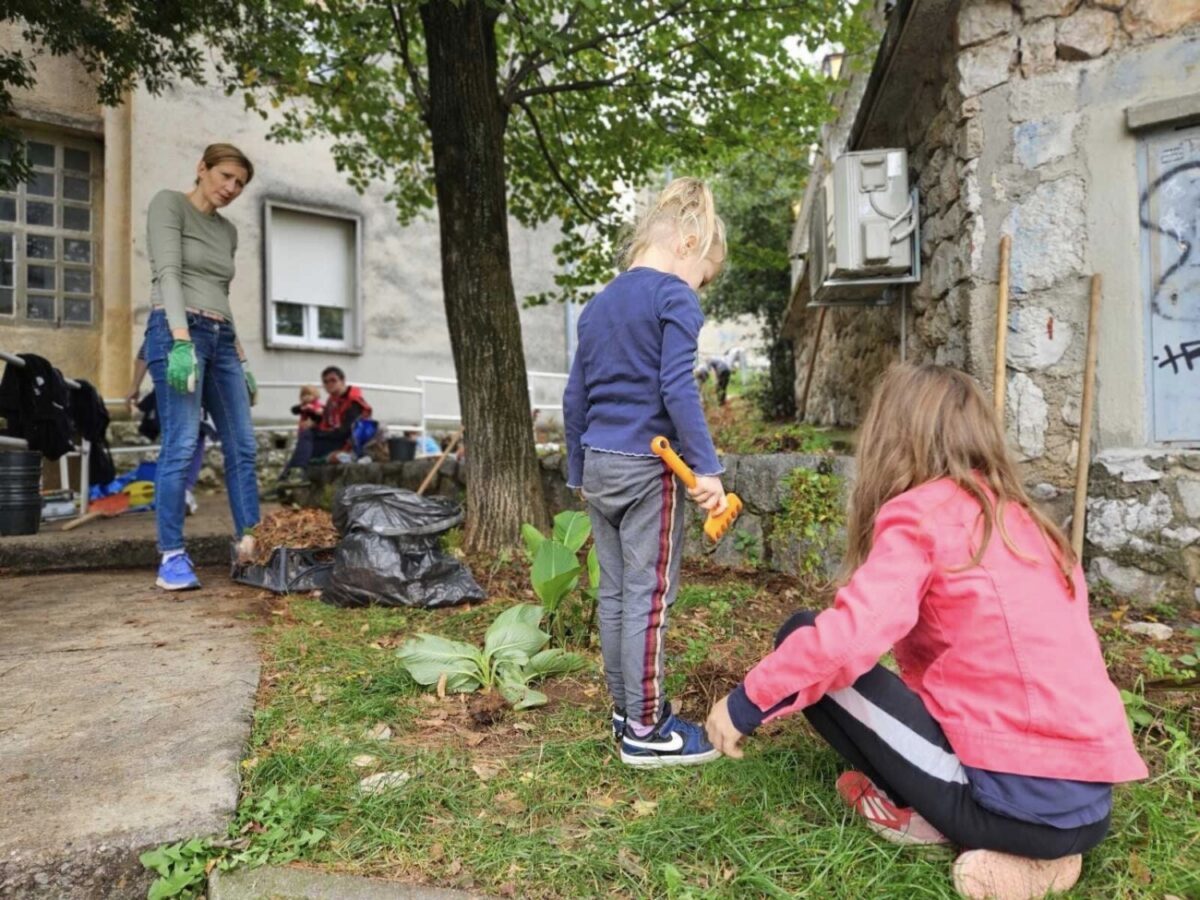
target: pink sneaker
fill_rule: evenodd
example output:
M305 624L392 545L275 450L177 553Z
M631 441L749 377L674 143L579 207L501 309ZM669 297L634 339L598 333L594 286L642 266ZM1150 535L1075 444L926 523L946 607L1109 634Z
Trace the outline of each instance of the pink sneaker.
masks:
M1080 876L1082 856L1077 854L1050 860L1038 860L993 851L976 849L961 853L952 866L953 883L960 896L974 900L1036 900L1049 894L1068 890L1076 884Z
M864 818L868 827L890 842L907 845L944 845L949 843L948 839L912 808L899 807L864 774L856 771L844 772L837 780L836 785L839 794L845 802Z

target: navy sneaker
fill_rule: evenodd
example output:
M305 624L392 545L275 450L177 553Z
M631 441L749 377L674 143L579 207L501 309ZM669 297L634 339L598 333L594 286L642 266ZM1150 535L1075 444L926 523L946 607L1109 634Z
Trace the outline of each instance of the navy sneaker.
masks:
M713 761L722 755L708 741L703 727L674 716L668 703L662 717L651 733L645 737L639 737L627 728L621 742L620 760L628 765L646 767L661 767L675 765L696 765Z
M626 730L626 715L625 711L614 707L612 713L612 728L614 740L619 741L624 737Z
M179 591L197 589L202 586L196 576L192 562L186 553L180 553L161 563L158 573L156 584L159 588L169 591Z

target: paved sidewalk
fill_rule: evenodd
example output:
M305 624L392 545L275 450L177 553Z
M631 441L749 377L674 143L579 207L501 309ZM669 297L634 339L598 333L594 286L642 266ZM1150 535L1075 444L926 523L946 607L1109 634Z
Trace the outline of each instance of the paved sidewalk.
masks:
M202 571L205 590L169 596L152 587L153 569L0 577L0 896L71 898L144 897L149 880L136 860L141 850L170 841L224 830L237 805L238 762L248 736L259 676L259 656L253 637L255 592L232 584L221 568Z
M0 569L16 574L86 569L156 567L158 560L154 512L127 513L117 517L90 521L67 533L61 530L65 520L45 523L38 535L0 537ZM197 515L188 517L185 524L185 536L189 553L197 566L229 564L233 526L225 493L199 496L200 509ZM262 504L263 516L279 508L273 504Z

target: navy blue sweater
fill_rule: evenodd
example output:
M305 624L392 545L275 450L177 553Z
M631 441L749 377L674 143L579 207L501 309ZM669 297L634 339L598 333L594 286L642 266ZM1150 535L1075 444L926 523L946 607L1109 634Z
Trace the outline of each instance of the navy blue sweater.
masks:
M698 475L717 475L723 471L707 428L693 372L698 335L704 320L696 294L681 278L658 270L639 267L620 274L587 304L578 321L578 346L563 400L568 460L568 486L582 486L584 448L635 456L652 457L650 442L657 435L664 435Z

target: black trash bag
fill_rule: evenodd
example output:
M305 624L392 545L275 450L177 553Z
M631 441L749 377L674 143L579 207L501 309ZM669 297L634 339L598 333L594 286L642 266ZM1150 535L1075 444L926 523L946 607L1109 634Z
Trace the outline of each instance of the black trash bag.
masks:
M303 549L276 547L265 565L242 564L237 561L237 547L235 543L232 549L231 577L236 582L254 587L263 588L280 594L297 593L326 589L329 585L333 568L334 548Z
M376 485L352 485L338 491L333 504L333 521L342 537L337 548L329 586L322 591L322 600L340 607L359 607L371 605L437 608L486 599L485 595L467 567L441 549L439 535L463 522L461 505L444 498L419 496L410 491Z

